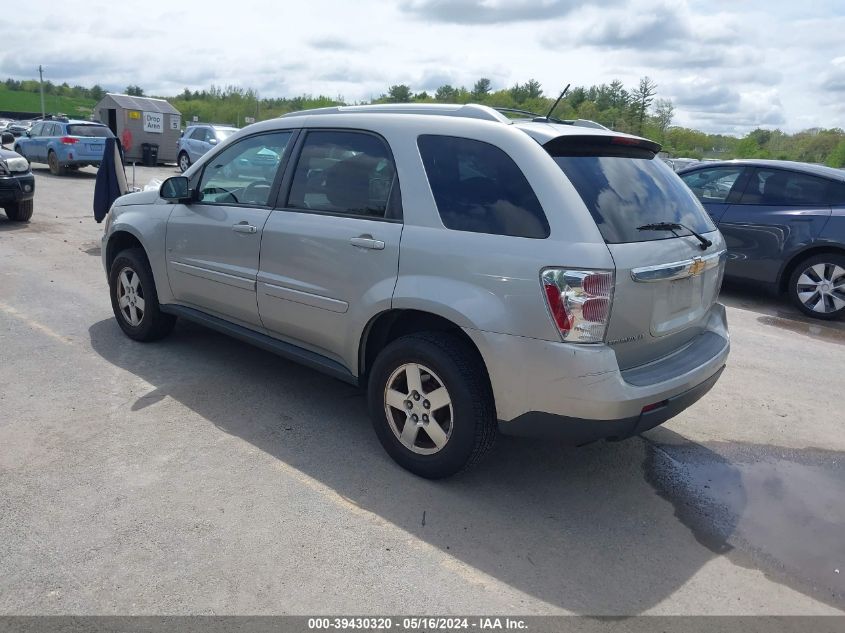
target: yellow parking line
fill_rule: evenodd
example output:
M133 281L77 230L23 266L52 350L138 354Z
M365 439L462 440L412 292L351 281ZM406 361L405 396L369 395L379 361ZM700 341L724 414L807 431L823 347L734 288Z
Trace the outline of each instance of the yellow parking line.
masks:
M0 311L23 322L33 329L47 336L64 344L69 345L73 344L72 339L56 332L47 326L27 316L19 311L15 308L4 303L0 302Z
M367 519L381 528L389 530L396 530L403 535L406 545L414 549L434 555L439 561L440 566L462 578L467 583L486 589L497 584L496 580L484 572L479 570L419 538L398 525L363 507L347 497L340 494L328 486L283 461L277 461L274 466L306 487L315 492L324 499L340 508Z

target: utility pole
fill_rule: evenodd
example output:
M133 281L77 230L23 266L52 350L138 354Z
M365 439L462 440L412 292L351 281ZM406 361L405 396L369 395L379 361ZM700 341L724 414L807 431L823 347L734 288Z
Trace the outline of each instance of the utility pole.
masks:
M39 71L40 83L40 94L41 106L42 120L46 115L44 100L43 74L43 68L40 64L38 70Z

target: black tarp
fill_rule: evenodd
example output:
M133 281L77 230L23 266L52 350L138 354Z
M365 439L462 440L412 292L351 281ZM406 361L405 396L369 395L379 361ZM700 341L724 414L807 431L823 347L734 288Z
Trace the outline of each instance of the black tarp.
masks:
M119 139L112 137L106 138L103 158L97 173L94 192L93 208L95 220L99 223L104 219L114 201L128 191L122 158L123 152Z

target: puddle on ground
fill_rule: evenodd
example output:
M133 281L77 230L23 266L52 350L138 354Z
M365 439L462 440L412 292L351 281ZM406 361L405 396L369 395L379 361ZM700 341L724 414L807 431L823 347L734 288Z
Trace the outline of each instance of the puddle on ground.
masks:
M795 450L775 447L730 443L692 444L669 432L680 441L662 442L656 437L649 437L650 456L644 465L646 478L659 494L673 504L676 516L692 531L698 541L716 553L727 555L735 563L761 569L769 577L826 603L845 609L845 454L814 449Z
M773 316L762 316L757 318L758 322L792 332L809 336L812 338L833 342L839 344L845 344L845 330L837 327L840 324L824 324L820 322L813 322L801 321Z

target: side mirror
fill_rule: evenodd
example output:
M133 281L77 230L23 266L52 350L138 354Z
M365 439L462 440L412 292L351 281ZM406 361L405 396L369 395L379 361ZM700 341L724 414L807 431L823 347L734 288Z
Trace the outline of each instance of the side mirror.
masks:
M9 132L3 132L0 140L0 144L4 145L9 144L14 144L15 138L13 134Z
M24 133L25 136L27 137L31 137L31 132L28 130L27 129Z
M213 137L211 137L208 141L208 143L212 145L216 145L218 142L217 138Z
M186 203L192 200L191 192L189 187L190 183L188 178L183 176L175 176L169 178L163 182L160 188L160 196L164 199L173 202L177 202Z

